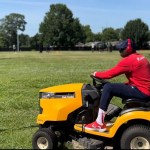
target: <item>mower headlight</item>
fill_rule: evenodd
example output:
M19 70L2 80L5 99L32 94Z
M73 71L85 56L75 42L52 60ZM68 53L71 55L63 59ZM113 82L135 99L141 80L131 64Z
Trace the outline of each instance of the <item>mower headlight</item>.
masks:
M40 98L53 98L55 94L54 93L46 92L41 92L40 94Z
M39 97L42 98L48 98L46 99L55 98L75 98L75 93L74 92L60 93L46 92L41 92Z

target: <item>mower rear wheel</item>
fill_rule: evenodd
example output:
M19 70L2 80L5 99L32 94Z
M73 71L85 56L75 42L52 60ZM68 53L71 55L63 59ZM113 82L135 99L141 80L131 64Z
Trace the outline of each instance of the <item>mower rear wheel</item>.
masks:
M150 127L149 127L145 125L136 125L132 126L126 129L123 134L121 138L121 149L150 149Z
M34 149L54 149L56 146L56 136L51 130L47 128L42 128L44 129L39 129L34 135L32 141L33 150Z

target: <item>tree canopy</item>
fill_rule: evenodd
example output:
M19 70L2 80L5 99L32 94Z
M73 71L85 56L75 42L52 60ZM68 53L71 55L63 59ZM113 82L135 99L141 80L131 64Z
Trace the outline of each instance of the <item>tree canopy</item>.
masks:
M139 49L143 47L146 43L148 40L149 30L148 25L144 23L141 19L134 19L136 20L132 20L128 21L124 28L122 32L122 39L124 39L131 38L135 43Z
M81 43L84 39L84 36L81 24L80 25L79 19L75 18L73 18L73 14L72 14L71 10L68 9L66 5L62 4L52 4L50 7L50 11L45 14L44 20L40 25L39 31L43 36L44 44L47 44L56 45L59 47L71 47L80 41Z
M7 46L8 47L14 45L12 44L16 44L17 33L17 29L18 30L24 31L25 29L26 22L25 20L25 16L20 14L14 13L12 13L8 15L4 18L0 20L0 32L2 36L3 34L3 40L5 44L5 46Z
M110 28L105 28L102 33L102 39L103 41L107 41L118 40L119 38L117 33L113 28L109 27Z

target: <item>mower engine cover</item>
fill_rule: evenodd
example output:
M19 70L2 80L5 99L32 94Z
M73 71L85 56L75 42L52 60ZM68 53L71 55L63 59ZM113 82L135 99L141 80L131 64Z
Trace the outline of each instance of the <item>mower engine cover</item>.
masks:
M98 99L98 94L94 88L90 85L88 84L78 83L74 83L72 84L68 84L50 87L40 90L39 97L40 109L40 113L37 118L37 123L39 124L43 124L47 121L66 121L69 114L74 111L83 106L86 107L87 107L88 103L87 100L89 101L93 99L93 100Z

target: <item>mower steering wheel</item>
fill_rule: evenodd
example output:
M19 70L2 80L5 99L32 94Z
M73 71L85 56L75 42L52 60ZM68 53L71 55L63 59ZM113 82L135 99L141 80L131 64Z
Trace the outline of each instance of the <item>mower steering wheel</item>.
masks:
M108 83L108 81L104 79L96 77L92 75L89 76L93 79L93 85L96 86L96 82L98 82L102 84L103 85L107 83Z

